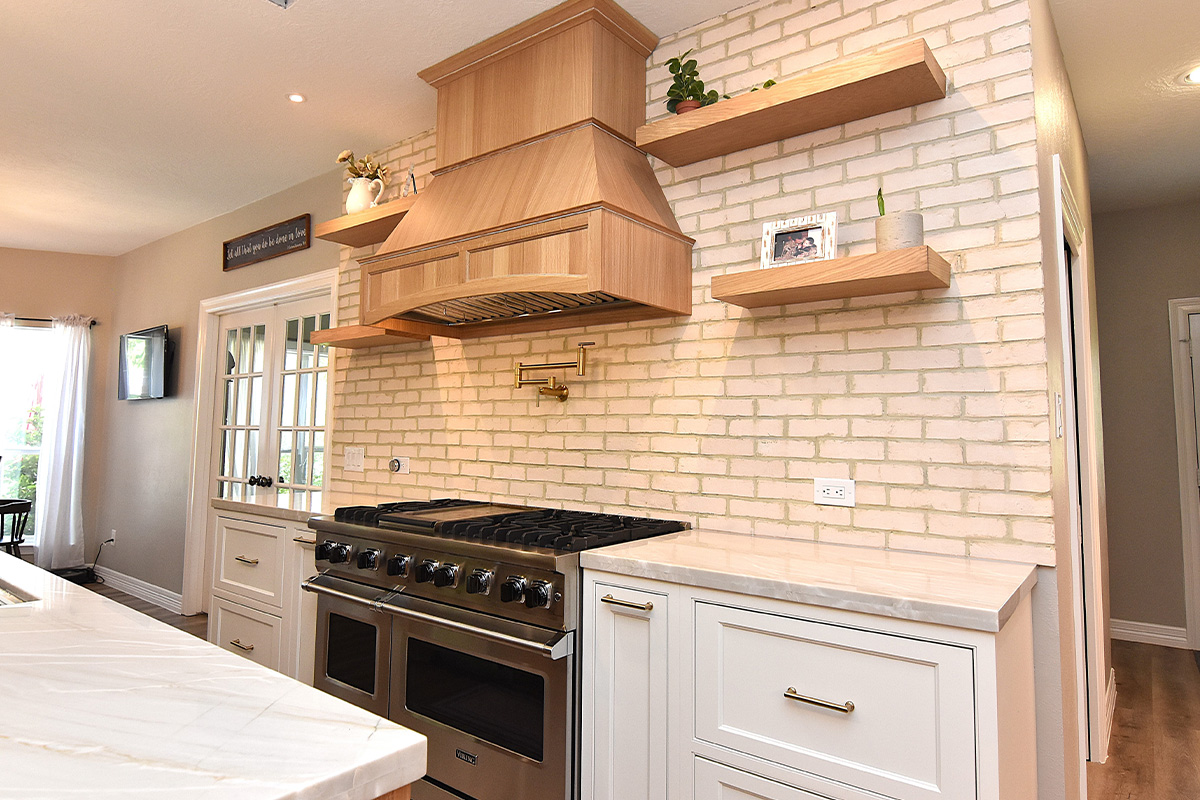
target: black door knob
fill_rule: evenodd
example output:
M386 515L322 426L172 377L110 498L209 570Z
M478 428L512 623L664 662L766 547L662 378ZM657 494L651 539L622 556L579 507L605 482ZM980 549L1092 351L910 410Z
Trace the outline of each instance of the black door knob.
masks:
M259 476L250 476L247 482L249 486L259 486Z
M525 605L529 608L545 607L549 605L551 594L551 585L543 581L535 581L525 590Z
M524 578L517 576L511 576L504 581L500 587L500 600L503 602L515 602L520 600L525 591L526 583Z
M427 559L423 561L416 567L415 574L415 578L416 582L421 583L432 581L435 571L439 565L437 561Z
M411 557L404 555L395 555L387 561L386 570L388 576L400 577L404 577L408 575Z
M273 484L273 478L269 476L259 476L259 486L270 488Z
M453 564L443 564L435 569L433 575L433 582L436 587L442 588L454 585L457 578L458 566Z

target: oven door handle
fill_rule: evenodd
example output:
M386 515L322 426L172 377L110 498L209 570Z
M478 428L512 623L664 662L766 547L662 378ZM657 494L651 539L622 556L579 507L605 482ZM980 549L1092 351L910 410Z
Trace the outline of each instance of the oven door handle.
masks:
M386 598L394 596L391 591L369 599L317 582L321 575L302 581L303 590L336 598L378 611L458 631L537 653L553 660L559 660L573 654L574 650L573 636L572 632L558 632L547 642L534 641L462 622L444 618L387 602Z

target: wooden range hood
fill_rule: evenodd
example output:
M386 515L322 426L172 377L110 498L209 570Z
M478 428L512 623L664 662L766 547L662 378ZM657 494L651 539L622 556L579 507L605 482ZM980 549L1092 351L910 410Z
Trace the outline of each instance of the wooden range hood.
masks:
M410 332L459 338L646 318L691 314L691 239L683 235L645 155L631 144L645 113L645 60L658 42L652 33L610 0L571 0L420 73L438 92L437 154L439 169L376 255L361 260L362 322Z

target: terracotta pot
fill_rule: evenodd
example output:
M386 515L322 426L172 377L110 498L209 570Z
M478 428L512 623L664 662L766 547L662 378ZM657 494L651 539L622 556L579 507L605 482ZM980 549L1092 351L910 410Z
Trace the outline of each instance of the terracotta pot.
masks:
M675 111L677 115L680 115L694 110L700 108L702 104L701 101L695 100L682 100L676 106Z
M877 218L875 222L877 252L904 249L924 245L923 230L923 218L919 212L893 212Z

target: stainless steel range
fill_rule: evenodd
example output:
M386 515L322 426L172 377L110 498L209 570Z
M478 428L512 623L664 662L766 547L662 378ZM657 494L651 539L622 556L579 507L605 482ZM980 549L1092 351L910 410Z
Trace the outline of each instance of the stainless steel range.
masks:
M689 526L675 521L447 499L342 508L308 522L319 533L316 558L325 569L303 585L319 595L315 686L428 736L428 778L414 789L414 800L509 800L513 797L573 800L578 794L578 748L576 644L580 623L581 591L578 553L586 549L679 531Z

